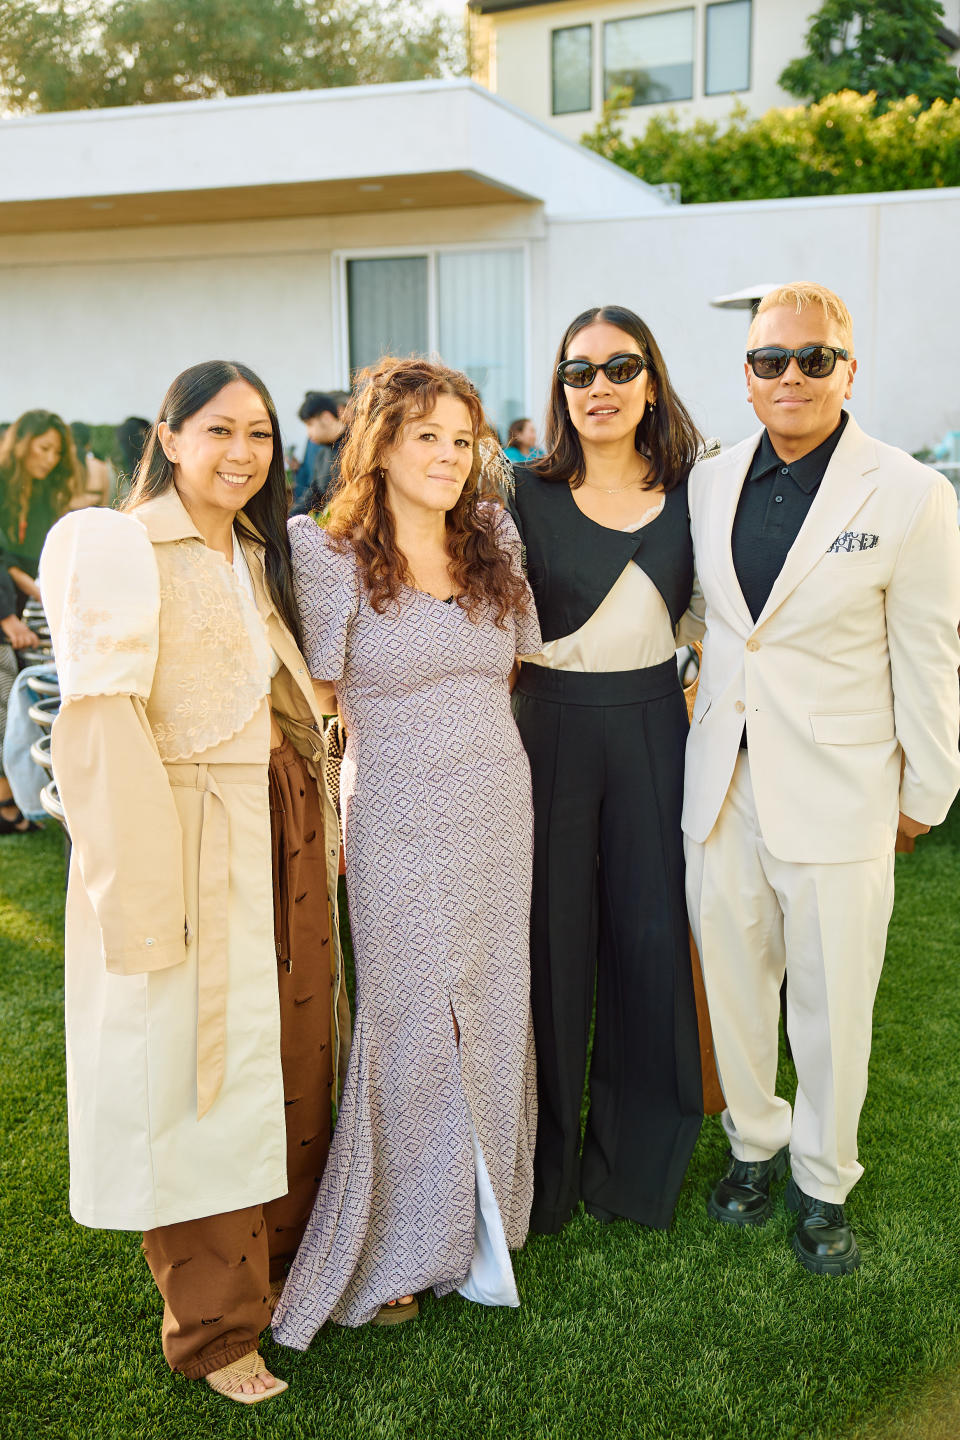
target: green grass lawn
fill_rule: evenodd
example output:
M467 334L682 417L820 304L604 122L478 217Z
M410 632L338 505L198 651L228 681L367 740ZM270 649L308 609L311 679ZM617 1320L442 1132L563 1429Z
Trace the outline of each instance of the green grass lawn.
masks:
M842 1280L809 1277L793 1260L782 1199L765 1229L740 1234L708 1221L703 1202L726 1152L718 1120L705 1123L671 1233L649 1233L624 1222L605 1227L581 1215L559 1238L535 1237L515 1260L522 1309L488 1311L457 1298L425 1298L420 1321L392 1330L327 1328L304 1357L264 1342L269 1363L292 1384L288 1395L249 1410L168 1373L159 1346L160 1306L135 1235L83 1230L68 1218L62 1027L62 841L57 833L0 840L0 963L2 1128L0 1241L3 1251L0 1435L178 1440L249 1435L296 1440L386 1440L390 1437L570 1437L577 1440L814 1440L955 1440L960 1433L960 997L957 969L960 946L960 806L949 823L896 863L898 896L877 1008L871 1084L861 1128L861 1157L867 1169L850 1206L863 1250L863 1270ZM785 1062L781 1082L791 1094L793 1076Z

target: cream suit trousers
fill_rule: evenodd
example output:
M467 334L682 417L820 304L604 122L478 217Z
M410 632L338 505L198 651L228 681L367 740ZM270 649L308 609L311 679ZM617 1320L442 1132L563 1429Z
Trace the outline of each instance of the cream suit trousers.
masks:
M758 823L747 752L742 750L716 823L703 845L685 838L689 915L702 962L719 1073L727 1107L722 1118L735 1158L749 1161L765 1160L789 1143L793 1176L804 1193L831 1203L843 1203L863 1171L857 1159L857 1126L867 1087L873 1006L882 965L894 891L894 855L851 863L809 864L777 860L765 846ZM787 1025L799 1082L794 1107L775 1093L778 1050L779 989L787 971Z

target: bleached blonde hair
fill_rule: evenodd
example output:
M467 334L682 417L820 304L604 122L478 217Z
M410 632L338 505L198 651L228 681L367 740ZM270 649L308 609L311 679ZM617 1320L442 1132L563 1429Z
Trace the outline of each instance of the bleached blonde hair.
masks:
M775 307L792 307L798 314L812 305L818 305L823 312L824 318L836 327L844 347L853 355L853 322L849 310L838 295L826 287L814 282L791 282L767 293L761 300L748 333L748 347L752 345L759 320L764 313Z

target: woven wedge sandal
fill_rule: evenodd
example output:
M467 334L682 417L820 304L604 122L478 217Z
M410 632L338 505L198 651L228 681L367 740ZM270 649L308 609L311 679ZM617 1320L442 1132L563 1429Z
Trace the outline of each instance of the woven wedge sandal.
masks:
M280 1277L270 1282L268 1301L271 1316L276 1308L285 1285L285 1277Z
M244 1394L240 1388L243 1383L265 1372L267 1368L259 1352L255 1349L236 1361L206 1375L206 1382L214 1391L242 1404L253 1404L275 1397L288 1389L288 1383L274 1377L275 1383L273 1387L257 1394Z

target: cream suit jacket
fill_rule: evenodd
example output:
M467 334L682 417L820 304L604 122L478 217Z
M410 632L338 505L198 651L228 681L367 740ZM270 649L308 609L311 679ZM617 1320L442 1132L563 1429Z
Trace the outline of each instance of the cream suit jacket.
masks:
M687 746L682 829L696 843L706 842L726 796L746 719L752 784L764 843L783 861L839 863L869 859L893 851L899 810L931 826L943 820L960 786L958 671L960 660L960 547L956 498L948 481L899 450L871 438L850 417L810 509L756 624L738 585L730 546L734 515L760 433L715 458L698 463L690 474L689 499L696 568L704 599L706 630L700 683Z

